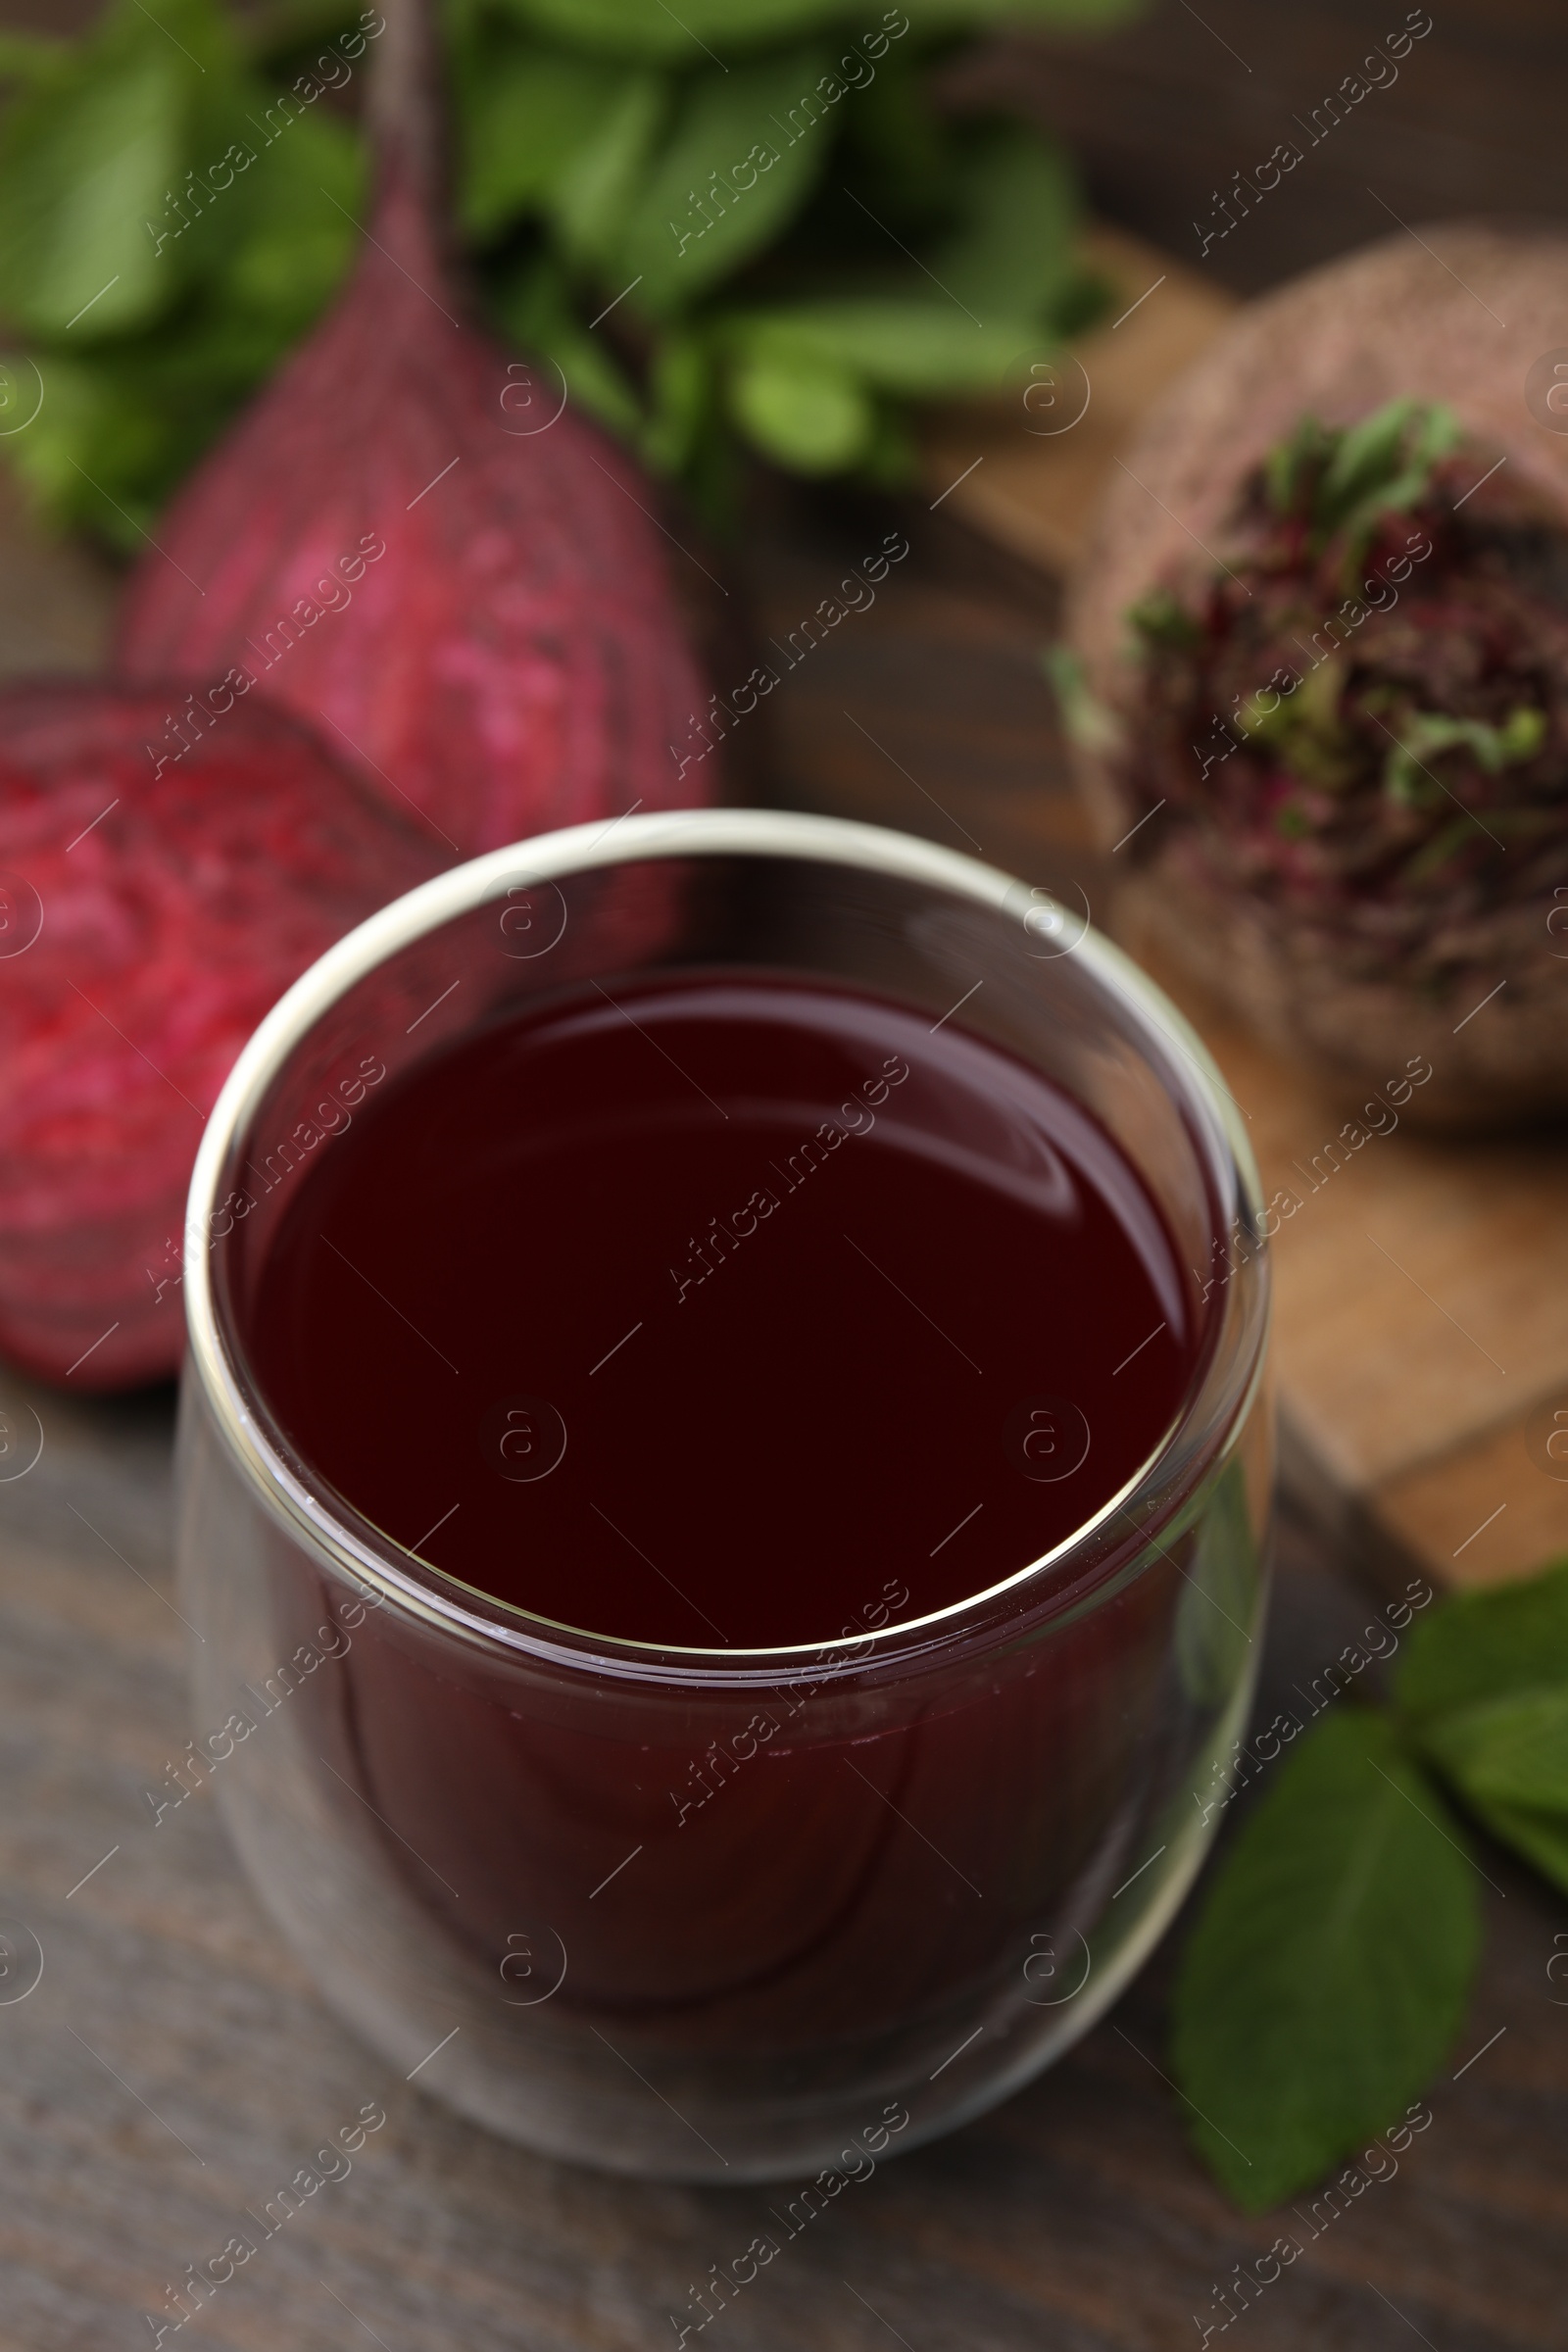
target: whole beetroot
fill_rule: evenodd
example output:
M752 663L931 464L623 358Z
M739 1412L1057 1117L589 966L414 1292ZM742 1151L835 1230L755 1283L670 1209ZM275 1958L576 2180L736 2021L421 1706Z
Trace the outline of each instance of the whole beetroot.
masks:
M154 750L186 701L179 687L130 692L74 682L24 687L0 696L0 1352L36 1374L82 1389L113 1390L173 1372L185 1341L179 1271L183 1200L203 1123L241 1046L285 987L340 934L443 863L413 824L387 813L285 713L238 704L177 757Z
M388 1L371 94L378 188L362 263L338 305L181 492L128 588L119 645L119 669L134 681L176 673L207 689L239 679L317 725L376 792L416 810L465 857L559 825L704 797L705 772L680 786L671 751L706 699L672 601L651 489L616 444L576 415L558 370L510 359L466 318L440 235L435 81L426 9L416 0Z

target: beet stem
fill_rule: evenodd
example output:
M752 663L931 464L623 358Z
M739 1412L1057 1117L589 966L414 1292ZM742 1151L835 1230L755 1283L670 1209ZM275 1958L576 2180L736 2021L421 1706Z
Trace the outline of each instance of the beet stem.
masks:
M366 109L372 158L374 192L369 210L376 236L416 275L411 253L420 243L427 249L430 264L444 279L450 261L447 232L447 161L441 59L429 0L381 0L385 28L378 42Z

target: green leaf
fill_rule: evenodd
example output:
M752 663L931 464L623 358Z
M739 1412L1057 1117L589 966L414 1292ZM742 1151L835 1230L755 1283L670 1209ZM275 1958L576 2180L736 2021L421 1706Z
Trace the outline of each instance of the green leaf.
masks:
M1006 366L1037 331L1026 318L980 323L933 288L932 296L880 296L829 298L738 316L730 323L733 337L751 361L803 368L808 362L861 377L880 390L922 397L997 388Z
M365 195L366 170L359 142L345 124L318 107L293 120L267 144L267 132L283 117L247 110L246 130L257 160L212 209L211 221L227 241L208 279L204 317L266 336L278 356L310 327L341 281L359 248L358 220Z
M1161 586L1149 591L1126 612L1127 622L1145 643L1178 653L1190 653L1202 642L1202 628L1196 616L1191 613L1170 588Z
M1401 805L1420 807L1434 805L1442 788L1427 772L1425 763L1456 748L1468 751L1485 773L1494 775L1533 758L1545 740L1548 725L1544 711L1523 704L1514 709L1500 727L1480 719L1418 711L1407 716L1384 763L1384 790Z
M929 256L933 275L981 318L1045 316L1076 270L1073 245L1079 213L1075 176L1064 151L1043 133L1014 122L982 125L964 159L959 179L960 226Z
M555 258L547 254L506 273L491 284L491 306L512 339L520 346L558 364L566 379L568 401L627 440L637 437L643 426L643 408L606 342L586 329L573 309L564 273Z
M359 25L361 15L360 0L270 0L268 5L248 8L239 29L246 55L254 64L286 65L298 60L302 51L320 46ZM445 0L445 12L449 18L467 11L473 0Z
M1442 418L1449 447L1457 435L1457 423L1446 411L1429 410L1410 397L1392 401L1337 436L1318 490L1319 511L1325 522L1348 513L1368 492L1403 471L1406 448L1414 437L1425 437L1432 419Z
M488 240L520 214L539 208L581 151L591 145L624 97L630 79L625 70L568 54L514 43L488 45L470 80L466 76L461 130L462 161L460 210L464 228L472 236Z
M695 67L705 51L711 62L729 63L729 52L771 46L855 16L848 0L683 0L677 12L659 6L659 0L504 0L509 15L562 42L617 58Z
M858 453L854 469L858 477L871 486L889 493L911 488L919 477L919 446L903 407L889 401L877 405L871 437Z
M621 76L616 96L606 106L595 134L575 151L550 190L550 207L567 257L599 270L616 264L669 101L665 82L656 74L640 71Z
M933 55L966 29L1006 14L1000 0L926 0L918 17L846 0L442 0L463 166L462 212L499 316L566 370L571 396L682 479L712 520L732 507L743 433L784 464L904 483L916 471L908 403L949 392L993 392L1007 361L1039 339L1039 292L1059 273L1043 194L1007 196L1006 172L1037 172L1043 147L1032 134L942 120L925 85ZM91 32L70 42L0 38L0 311L44 374L47 399L34 425L0 442L0 453L55 515L134 547L168 493L318 315L352 260L363 190L361 132L330 100L268 138L279 89L359 19L355 0L111 0ZM919 251L946 233L956 271L1000 297L999 332L983 334L906 262L883 229L816 186L830 149L854 156L849 175L892 237ZM772 318L724 299L723 287L761 260L790 302ZM733 172L763 134L747 121L758 107L783 124L777 162L741 189ZM682 249L675 203L726 183L736 194ZM637 312L647 392L627 381L606 340ZM848 85L814 128L795 128L790 118L827 72ZM1113 22L1122 8L1073 0L1025 12L1062 22ZM615 326L591 336L583 322L641 277ZM1008 204L1033 212L1040 237L1011 235ZM231 143L254 159L226 187L220 174ZM658 325L689 314L692 339Z
M162 504L230 416L311 324L339 282L356 247L364 166L353 130L318 107L297 117L278 107L271 87L241 82L204 116L202 156L208 173L234 130L253 160L211 198L159 255L174 305L139 330L78 347L74 333L38 354L46 398L34 423L0 446L35 500L59 518L84 525L124 552L137 552Z
M503 0L510 16L559 40L612 56L677 64L693 63L694 44L729 62L733 53L769 46L834 24L848 38L887 32L897 39L910 32L911 17L902 8L877 9L858 0L684 0L677 12L660 6L660 0ZM1143 13L1147 0L924 0L913 19L913 37L924 40L1001 20L1021 18L1072 27L1111 26Z
M106 347L79 362L47 354L41 364L46 397L33 426L2 444L5 456L33 498L58 519L78 524L128 555L144 550L159 509L227 416L242 402L263 367L255 339L228 339L215 332L168 338L155 330L144 337Z
M83 345L151 317L178 292L174 275L160 263L148 221L164 213L168 191L181 177L185 115L195 74L172 43L123 54L124 44L102 39L84 46L66 70L42 79L7 116L0 136L0 310L22 331L44 336L74 330Z
M1344 653L1324 659L1307 672L1295 692L1283 696L1271 711L1260 709L1260 696L1249 703L1242 730L1250 740L1259 740L1271 748L1279 761L1290 773L1319 792L1336 793L1357 781L1362 769L1363 754L1357 738L1344 716L1345 692L1351 672L1348 658Z
M873 437L875 408L854 373L808 351L791 351L786 347L743 360L732 374L727 391L736 422L762 453L790 468L808 474L828 474L852 466Z
M1432 2078L1462 2023L1481 1937L1476 1877L1441 1799L1379 1713L1347 1708L1324 1718L1293 1748L1218 1869L1183 1956L1175 1999L1173 2059L1178 2084L1191 2106L1194 2142L1238 2204L1255 2213L1289 2198L1388 2125Z
M1071 29L1108 29L1147 14L1147 0L925 0L919 12L919 30L928 36L935 31L972 27L1000 20L1041 23Z
M777 464L808 476L851 472L866 484L890 491L907 488L918 476L918 451L898 382L902 368L872 348L881 339L877 303L849 300L841 305L811 303L766 313L709 313L708 342L716 356L725 408L744 438Z
M1568 1559L1539 1576L1452 1598L1411 1633L1395 1690L1425 1753L1487 1828L1561 1887L1568 1889Z
M674 476L685 470L694 460L701 435L711 421L717 394L712 353L705 338L676 330L662 338L649 373L649 415L640 442L642 458L657 472Z
M31 82L45 78L57 69L64 53L65 44L52 38L7 30L0 32L0 76Z
M1568 1684L1479 1704L1434 1720L1422 1739L1423 1752L1447 1780L1482 1825L1562 1888L1568 1891Z
M1389 514L1410 508L1430 491L1435 466L1457 445L1463 434L1456 415L1444 405L1397 398L1346 431L1330 436L1334 447L1314 498L1315 518L1321 534L1342 533L1346 541L1344 578L1351 586L1376 526Z
M1303 416L1291 435L1268 452L1263 471L1271 503L1280 514L1288 514L1298 508L1307 485L1317 478L1336 445L1332 431L1311 416Z
M1393 1682L1396 1704L1421 1728L1441 1714L1568 1682L1568 1559L1565 1555L1538 1575L1451 1597L1420 1618L1410 1631Z
M1430 490L1434 468L1459 442L1462 431L1456 415L1445 405L1404 397L1389 402L1350 427L1328 427L1304 416L1292 435L1268 454L1264 474L1271 502L1280 514L1298 513L1310 523L1319 545L1338 533L1345 539L1344 577L1351 587L1370 539L1383 517L1412 506Z
M865 187L880 218L905 223L942 224L951 217L956 203L957 153L954 128L937 110L918 55L903 42L878 62L875 81L857 92L853 107L845 109L844 141L857 183Z
M141 552L160 506L279 353L272 336L208 326L172 335L160 329L73 358L47 353L39 364L45 387L44 403L32 426L0 444L5 457L37 502L59 520L79 524L127 555Z
M833 107L818 84L830 80L831 52L809 47L762 64L702 74L690 87L643 184L620 255L628 277L640 275L639 306L659 314L682 309L776 238L801 208L827 162L834 133Z
M1490 1801L1475 1804L1475 1809L1493 1835L1517 1852L1560 1889L1568 1893L1568 1811L1556 1808L1537 1808Z
M1562 1812L1568 1832L1568 1682L1491 1699L1436 1717L1426 1730L1422 1743L1425 1752L1478 1809L1494 1803Z
M84 465L91 475L101 479L93 460L98 440L112 419L111 395L98 370L83 361L50 360L43 381L44 401L32 425L5 439L4 456L34 507L59 520L79 522L129 554L144 543L77 468ZM28 365L7 353L5 365L25 386L33 381Z

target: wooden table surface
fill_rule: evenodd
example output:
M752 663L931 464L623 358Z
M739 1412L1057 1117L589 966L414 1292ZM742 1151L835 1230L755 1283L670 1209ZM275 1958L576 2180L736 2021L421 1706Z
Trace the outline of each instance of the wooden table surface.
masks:
M389 2119L359 2155L168 2343L335 2352L371 2340L392 2352L654 2352L673 2344L692 2285L751 2240L776 2193L627 2183L535 2158L486 2136L399 2080L329 2018L247 1889L204 1793L153 1828L143 1796L189 1736L182 1646L167 1546L172 1397L70 1404L0 1377L0 1402L24 1437L43 1429L37 1465L0 1487L0 1914L9 1922L0 1988L0 2352L103 2352L151 2344L168 2287L209 2257L347 2118L375 2101ZM1269 2246L1277 2226L1237 2217L1186 2150L1178 2101L1161 2077L1168 1945L1111 2015L1055 2070L987 2118L886 2168L826 2212L712 2326L707 2340L734 2352L902 2345L911 2352L1149 2352L1199 2343L1217 2281ZM1401 2172L1317 2240L1239 2325L1257 2352L1384 2352L1417 2338L1436 2352L1555 2352L1568 2338L1568 1989L1547 1977L1568 1911L1500 1856L1486 1852L1490 1943L1473 2010ZM1051 619L1051 590L918 508L906 519L913 553L775 695L777 798L900 825L984 854L1039 882L1096 884L1036 660ZM822 521L788 509L756 536L749 554L761 630L784 635L888 526L879 511ZM1285 1524L1266 1687L1304 1680L1367 1621L1368 1601L1301 1529Z

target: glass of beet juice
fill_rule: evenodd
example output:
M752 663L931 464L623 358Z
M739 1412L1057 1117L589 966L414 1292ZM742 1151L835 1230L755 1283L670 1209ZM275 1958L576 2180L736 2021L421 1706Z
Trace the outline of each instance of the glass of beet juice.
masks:
M1257 1179L1233 1106L1197 1038L1129 961L1042 892L909 837L813 817L733 809L639 817L549 835L448 873L374 916L300 979L249 1044L207 1128L188 1217L180 1555L196 1643L197 1741L251 1877L333 2006L404 2073L491 2128L546 2151L631 2173L731 2181L839 2167L912 2145L1004 2098L1089 2028L1169 1922L1200 1861L1257 1659L1270 1438L1260 1390L1268 1297Z

